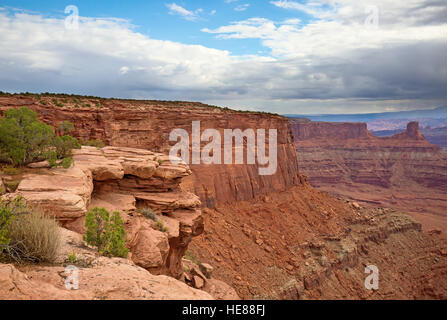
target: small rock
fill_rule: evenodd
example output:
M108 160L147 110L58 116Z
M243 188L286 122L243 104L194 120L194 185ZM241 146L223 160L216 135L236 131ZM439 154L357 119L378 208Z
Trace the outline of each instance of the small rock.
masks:
M260 247L263 243L263 241L261 239L257 239L255 240L256 244L258 244Z
M201 278L202 278L202 280L206 281L207 278L206 277L200 270L200 268L196 265L194 265L191 270L192 271L190 271L193 276L197 276Z
M192 280L194 288L199 289L203 288L205 283L203 279L201 277L197 276L193 276L193 282Z
M295 268L291 265L290 264L286 264L285 268L286 266L286 270L291 271Z
M362 207L356 202L353 202L352 205L354 208L359 209Z
M51 167L48 161L40 161L42 162L37 162L28 164L27 167L32 168L49 168ZM59 162L61 161L56 161Z
M438 228L434 228L436 229L432 229L428 231L428 234L433 235L440 235L442 232L442 230Z
M203 274L209 279L213 276L212 275L214 268L209 264L205 263L201 263L199 267Z

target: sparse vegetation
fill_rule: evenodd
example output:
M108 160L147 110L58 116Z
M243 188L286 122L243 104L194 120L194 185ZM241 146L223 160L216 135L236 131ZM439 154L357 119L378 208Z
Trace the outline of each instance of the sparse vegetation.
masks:
M45 124L38 120L38 115L33 111L24 107L19 109L11 109L5 112L5 117L0 120L0 160L10 163L16 167L38 161L47 160L53 165L57 164L57 159L62 159L71 157L71 150L75 148L80 148L79 142L74 138L67 134L61 137L56 137L54 131L53 127ZM62 126L65 131L70 127L67 122ZM69 160L66 160L63 164L67 164Z
M147 218L148 218L156 222L158 219L156 214L149 208L145 208L140 210L140 213Z
M65 135L63 136L54 138L54 145L57 156L58 159L62 159L64 158L71 157L72 155L72 149L79 149L81 148L81 144L79 143L77 139L69 135Z
M164 232L168 232L168 228L164 226L163 222L159 220L155 223L157 223L157 228L158 226L159 231Z
M67 135L73 131L74 131L75 128L73 123L69 121L65 120L67 121L60 122L58 126L59 132L61 132L61 135Z
M97 248L98 252L102 255L120 257L127 257L128 253L128 250L125 245L126 235L124 228L124 223L118 211L113 212L112 217L110 214L105 208L101 208L95 207L86 214L85 224L87 231L83 239L89 244Z
M200 262L196 254L193 252L189 250L188 249L185 253L184 258L185 259L189 260L198 265L200 265Z
M156 223L156 227L159 231L166 232L168 231L168 228L164 226L163 222L158 218L157 214L152 211L152 209L148 208L142 208L144 209L139 209L139 212L145 217L149 219L150 219Z
M72 252L68 257L67 261L72 264L74 264L78 261L77 256L75 252Z
M3 182L5 187L8 192L15 192L17 190L19 183L20 185L20 180L14 180L10 181L5 181Z
M0 203L0 250L4 257L10 260L21 263L26 262L31 262L35 263L44 262L54 262L60 243L60 234L57 222L53 219L46 216L43 212L29 207L23 198L19 197L7 203Z
M0 174L2 171L4 174L11 175L19 175L21 173L21 169L19 168L12 167L10 166L6 166L8 167L4 167L0 170Z
M94 147L101 148L105 146L104 142L103 142L100 140L81 140L81 145L86 146L90 146Z

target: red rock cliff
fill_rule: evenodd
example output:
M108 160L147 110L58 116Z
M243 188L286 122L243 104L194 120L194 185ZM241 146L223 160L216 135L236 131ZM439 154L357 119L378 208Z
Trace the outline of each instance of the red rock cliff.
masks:
M276 129L278 133L278 168L276 174L268 176L259 176L258 165L191 165L193 175L184 185L198 195L205 206L213 207L218 203L227 203L237 200L249 200L259 195L267 194L274 191L282 191L299 184L298 168L295 150L288 120L281 116L259 113L247 113L207 106L199 103L93 99L83 98L67 98L14 96L12 97L0 97L0 112L12 107L26 106L38 112L43 121L54 126L65 119L75 123L74 135L83 139L100 139L108 145L140 148L169 153L170 146L174 144L169 142L169 134L173 129L181 128L191 132L192 121L201 121L201 130L212 128L219 130L223 136L224 129Z
M445 211L447 207L447 193L447 153L437 146L427 142L419 130L418 122L409 123L405 132L390 137L380 138L370 133L366 128L366 124L358 123L339 123L313 122L301 120L291 120L299 162L300 170L308 176L311 184L324 190L360 201L373 204L399 208L410 212L423 213L433 213L445 217ZM447 220L441 224L447 226ZM430 225L436 224L434 219Z

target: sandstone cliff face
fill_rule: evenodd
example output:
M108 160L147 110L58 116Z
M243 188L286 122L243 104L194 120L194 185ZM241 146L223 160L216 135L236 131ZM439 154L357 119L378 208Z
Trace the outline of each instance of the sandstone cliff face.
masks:
M422 213L437 214L428 216L424 220L428 227L435 227L437 217L447 217L445 213L447 208L447 154L440 148L427 142L419 130L417 122L409 123L406 131L391 137L379 138L368 132L366 124L346 123L329 123L291 120L299 162L300 170L307 175L311 184L324 190L367 203L398 208L406 211L415 213L419 219ZM446 221L442 220L437 222L447 227Z
M162 275L154 275L129 260L121 258L112 258L100 257L95 250L84 245L81 235L60 227L62 242L54 265L24 265L0 264L0 299L5 300L149 300L212 300L213 296L201 290L197 290L174 278ZM69 277L74 277L73 269L66 269L67 264L73 267L73 263L77 269L77 289L68 290L65 284ZM67 261L67 256L76 254L76 261Z
M50 97L0 97L0 113L8 108L26 106L38 112L43 121L56 127L61 121L68 120L75 124L74 135L83 139L100 139L110 146L133 147L167 153L175 142L169 142L169 134L174 129L184 129L190 133L192 121L200 121L202 130L213 128L220 131L222 135L224 129L278 129L278 169L275 175L260 176L258 171L259 165L191 165L193 176L185 180L185 186L200 197L204 206L213 207L218 203L230 203L236 200L248 200L260 195L278 191L282 191L299 184L297 160L290 131L290 126L287 119L283 117L259 113L243 113L230 110L214 108L197 103L184 103L145 101L100 100L101 107L74 108L77 103L70 99L61 107L56 106ZM88 104L94 106L96 102L84 99L81 105Z
M93 207L103 207L111 212L119 210L124 220L128 239L127 243L131 251L131 259L138 265L156 274L164 274L177 278L183 275L182 259L192 238L202 233L204 228L199 199L196 195L182 190L179 186L182 178L191 174L188 166L184 163L172 164L168 156L142 149L106 147L101 149L93 147L84 147L79 150L73 150L74 165L68 169L35 169L24 176L15 192L2 196L11 200L20 194L33 206L38 206L54 217L65 227L79 233L84 233L85 214ZM160 215L156 218L167 228L166 232L159 231L155 222L137 212L137 208L149 208Z

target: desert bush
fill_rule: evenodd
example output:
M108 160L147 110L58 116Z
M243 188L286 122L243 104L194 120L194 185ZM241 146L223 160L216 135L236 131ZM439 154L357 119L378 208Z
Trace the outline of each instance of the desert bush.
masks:
M80 148L79 142L74 138L68 135L60 137L56 137L53 128L39 121L37 113L27 108L21 108L19 109L11 109L5 112L5 117L0 120L0 150L1 160L8 162L16 166L24 165L38 161L47 160L52 164L57 164L56 160L71 157L71 149ZM69 126L68 122L63 125L63 130L67 131ZM67 164L68 160L63 163Z
M163 222L159 220L155 223L157 223L157 227L159 231L164 232L168 232L168 228L164 226Z
M69 135L65 135L63 136L54 138L54 143L55 149L57 156L57 158L61 159L62 158L71 157L72 155L72 149L79 149L82 147L81 146L77 139Z
M48 217L40 210L29 208L23 198L20 197L8 203L2 203L0 206L1 218L2 222L7 222L0 229L0 234L2 234L2 241L3 253L8 258L16 262L31 262L35 263L42 262L54 262L60 245L60 234L57 222L53 219Z
M8 175L19 175L21 173L21 169L20 168L10 167L5 167L1 169L0 172L2 172Z
M58 128L60 133L61 131L62 135L66 135L75 130L74 124L69 121L64 121L60 123L59 122Z
M96 139L92 140L81 140L81 144L84 146L90 146L94 147L101 148L105 146L104 142L100 141L102 140L97 140Z
M160 220L159 220L157 215L149 208L142 208L144 209L139 209L139 211L143 216L156 222L156 227L159 231L166 232L168 231L168 228L164 226L163 222Z
M143 216L156 222L158 219L156 214L149 208L146 208L139 210L140 212Z
M28 108L6 110L4 118L0 119L0 148L2 153L6 155L10 162L15 165L27 164L35 161L42 160L44 154L52 144L54 133L53 128L39 121L36 113Z
M10 239L9 229L8 229L13 219L13 213L10 208L8 208L2 201L0 204L0 254L2 254L5 249L6 249L10 242L11 238Z
M101 208L95 207L86 214L85 225L87 231L83 239L89 244L97 248L98 252L102 255L120 257L127 257L128 249L125 247L126 235L124 228L124 223L118 211L113 212L112 217L110 214L105 208Z
M11 181L3 181L3 183L5 187L8 192L15 192L17 189L20 183L20 180L13 180Z

